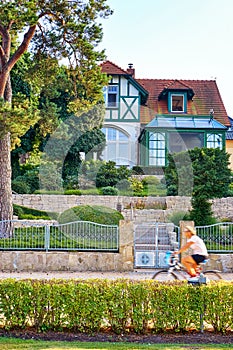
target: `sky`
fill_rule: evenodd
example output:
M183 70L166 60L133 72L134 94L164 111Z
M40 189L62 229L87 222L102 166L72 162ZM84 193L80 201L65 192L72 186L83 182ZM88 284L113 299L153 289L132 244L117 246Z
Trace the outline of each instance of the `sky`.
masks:
M136 78L175 79L191 79L216 80L220 93L228 115L233 118L233 0L107 0L107 4L114 10L113 15L102 21L104 35L100 48L105 50L107 58L125 70L130 62L134 64Z

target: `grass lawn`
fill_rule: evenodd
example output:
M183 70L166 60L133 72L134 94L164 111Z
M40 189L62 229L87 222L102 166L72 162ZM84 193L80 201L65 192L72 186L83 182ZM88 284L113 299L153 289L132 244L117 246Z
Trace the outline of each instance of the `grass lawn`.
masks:
M139 350L144 349L157 350L178 350L191 349L199 350L206 349L210 350L227 349L233 349L233 344L223 344L225 345L218 344L214 345L190 344L142 344L129 343L91 342L63 342L32 340L26 340L10 338L0 338L0 349L5 350L28 349L33 350L42 349L40 350L51 349L55 350L60 349L66 350L69 349L75 349L80 350L84 349L107 350L111 349L116 350Z

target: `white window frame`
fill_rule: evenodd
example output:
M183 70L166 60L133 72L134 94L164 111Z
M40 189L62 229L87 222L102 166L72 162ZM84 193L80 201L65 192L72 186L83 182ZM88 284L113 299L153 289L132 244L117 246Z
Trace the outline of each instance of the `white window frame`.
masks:
M149 135L149 165L152 166L165 166L166 162L166 146L165 133L160 132L156 132L154 133L150 132Z
M119 86L116 84L111 84L103 88L104 98L106 107L109 108L118 108L119 94ZM110 95L115 96L115 101L113 102L110 101Z
M102 153L104 160L109 161L111 160L116 162L117 166L118 164L118 160L122 158L125 158L127 164L119 164L122 165L130 165L131 161L130 146L130 139L128 134L123 131L113 127L107 127L107 126L101 129L104 133L106 138L106 146ZM109 157L108 150L108 145L115 145L116 154L116 158ZM126 145L128 150L127 154L122 154L120 150L120 145ZM110 139L109 136L112 129L114 130L116 134L116 138L114 139ZM126 137L122 139L121 139L120 135L122 134Z
M186 110L184 110L185 104L184 106L185 100L184 94L179 94L175 93L177 94L171 94L171 112L174 113L182 113ZM176 111L178 110L173 110L173 98L175 98L176 97L182 97L183 101L182 106L182 110Z

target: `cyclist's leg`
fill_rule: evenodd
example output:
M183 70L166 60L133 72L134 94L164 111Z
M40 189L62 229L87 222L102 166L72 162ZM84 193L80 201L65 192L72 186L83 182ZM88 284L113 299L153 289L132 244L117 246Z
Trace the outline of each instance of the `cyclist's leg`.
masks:
M182 257L181 261L182 263L185 267L188 273L192 276L196 276L196 269L198 265L192 257L193 256L184 256L186 257Z

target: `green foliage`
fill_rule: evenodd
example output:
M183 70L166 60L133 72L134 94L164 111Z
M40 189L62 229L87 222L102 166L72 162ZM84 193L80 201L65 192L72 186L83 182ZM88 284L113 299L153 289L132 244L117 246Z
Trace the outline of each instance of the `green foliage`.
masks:
M168 195L187 195L192 196L192 205L193 209L190 213L190 219L194 220L196 225L207 225L215 222L211 209L211 206L208 200L214 198L219 198L227 196L229 192L229 185L231 181L231 172L228 166L229 164L229 155L224 150L207 148L195 148L185 152L178 153L173 155L169 155L169 164L165 170L165 175Z
M220 150L219 148L213 149L204 148L202 149L195 148L195 149L189 151L190 157L192 161L194 172L194 184L193 195L201 193L208 199L213 198L217 198L226 197L231 179L231 172L229 168L229 154L226 153L225 150Z
M202 193L207 199L225 197L228 192L228 188L231 181L231 172L228 166L229 164L229 155L224 150L208 148L195 148L188 151L175 154L168 156L169 164L165 170L165 177L169 196L171 192L176 195L194 195L197 193ZM172 191L170 190L170 186L172 186Z
M167 216L167 221L173 223L175 224L173 225L179 226L180 222L180 221L184 220L188 220L190 219L189 217L189 213L184 211L176 211L178 212L173 212L173 213Z
M162 196L166 194L166 188L165 184L161 181L155 176L149 175L151 176L147 176L142 179L143 189L144 187L143 195L152 196Z
M80 190L76 190L72 189L73 190L65 190L64 193L66 195L81 195L82 194Z
M45 162L42 162L39 173L40 187L40 189L45 190L54 191L63 189L63 182L61 172L60 162L53 161L49 161Z
M105 187L102 187L101 190L101 194L106 195L110 195L117 196L119 193L117 188L109 186Z
M144 175L144 173L143 169L139 166L133 166L132 169L132 175Z
M12 191L19 194L27 194L31 193L31 190L29 185L23 181L23 177L20 176L13 180L12 181Z
M103 162L99 160L95 160L91 159L92 160L88 160L82 161L79 171L79 176L82 176L88 179L89 181L94 182L96 181L96 176L100 168L103 164Z
M58 219L60 224L78 221L87 221L108 225L119 225L119 221L124 219L123 215L116 210L107 207L94 205L95 206L86 205L82 205L80 206L74 207L65 211L61 214L60 215Z
M39 119L39 114L35 106L31 105L29 100L21 97L19 101L15 101L13 105L5 101L0 96L0 137L3 138L9 131L11 134L11 147L14 148L16 144L20 143L20 136L24 135L32 123L36 123Z
M129 191L131 187L131 182L127 179L122 179L124 180L120 180L116 185L116 188L121 191L121 190L123 191L127 191L127 190Z
M96 127L100 128L104 115L99 109L104 109L102 89L108 82L108 76L102 73L99 63L105 58L104 51L98 51L97 47L102 39L102 27L99 22L100 18L106 18L113 13L104 0L82 2L78 1L56 0L49 2L45 0L21 1L13 0L0 2L1 23L0 38L1 45L0 65L1 69L0 84L0 137L11 138L12 148L20 144L20 137L24 135L29 128L37 123L41 135L45 136L56 128L60 109L52 99L59 98L59 89L53 87L57 84L61 86L60 82L57 78L59 73L59 66L58 61L65 59L69 64L65 75L63 70L64 84L61 89L67 94L66 109L69 119L66 136L70 138L69 148L65 147L60 138L53 141L53 150L62 148L67 152L74 142L74 132L76 140L77 133L81 134ZM10 166L10 157L5 156L4 164L8 160L9 164L3 168L1 174L2 178L0 182L5 184L2 190L6 203L4 203L5 209L2 215L2 219L11 217L12 210L12 204L9 192L11 181L8 170ZM15 80L13 99L10 82L12 70L27 51L30 45L31 51L30 74L24 78L21 74L23 70L29 71L29 66L18 66L14 76ZM10 147L7 139L1 145L1 155L10 154ZM55 152L60 157L56 158L52 151L47 160L53 162L54 160L62 162L63 158L60 152ZM18 76L22 90L17 91L17 72L21 72ZM38 102L41 108L39 114ZM46 187L52 189L51 185Z
M165 169L164 173L167 190L167 195L172 196L176 195L185 196L191 196L193 188L193 173L194 171L192 167L192 163L189 155L189 151L185 152L182 152L174 154L168 154L168 165Z
M116 163L112 161L107 161L109 162L104 162L100 167L98 172L96 176L96 186L97 188L102 187L112 186L112 187L116 186L118 182L124 179L128 179L131 173L131 171L125 166L116 167Z
M191 200L192 208L194 208L190 211L189 216L189 220L193 220L194 221L196 226L209 225L216 223L216 219L213 217L213 213L211 207L211 203L207 200L205 196L204 197L200 194L199 196L193 196Z
M143 177L142 182L144 186L148 186L152 185L157 186L160 184L160 180L155 176L150 176L152 175Z
M133 190L133 194L136 196L141 196L143 194L143 190L144 188L143 184L141 180L135 177L131 177L130 179L131 185L131 189Z
M12 190L16 192L17 193L34 193L38 188L39 190L39 180L38 171L29 171L22 175L17 177L13 180L12 181Z
M43 211L25 207L19 205L13 204L13 211L14 215L18 216L18 219L33 219L35 220L40 219L44 219L48 220L52 219L56 219L58 215L57 213L51 212L50 213Z
M66 331L91 333L103 331L107 325L109 330L117 334L127 334L129 331L140 334L173 332L180 333L192 330L199 331L201 326L200 321L200 315L204 315L204 322L216 332L224 333L233 328L232 312L233 294L233 283L210 283L206 286L195 287L184 282L160 283L151 280L137 281L120 279L112 280L97 279L93 280L35 280L29 279L25 280L3 279L0 282L0 294L2 309L1 327L5 330L19 329L23 331L27 327L32 327L39 331Z
M63 166L63 178L65 182L65 187L67 187L66 183L70 184L69 177L73 175L76 176L78 171L81 166L81 161L79 157L80 152L84 152L86 154L95 152L100 153L103 149L105 145L105 136L101 130L95 127L93 130L88 131L83 134L81 134L77 141L72 145L65 159Z

